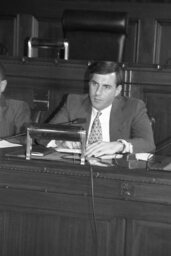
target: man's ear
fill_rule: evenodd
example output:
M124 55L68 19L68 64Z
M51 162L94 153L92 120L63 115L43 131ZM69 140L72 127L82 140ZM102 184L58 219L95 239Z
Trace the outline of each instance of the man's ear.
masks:
M7 80L2 80L0 83L0 88L1 92L4 92L7 84Z
M116 95L114 96L117 96L121 93L122 89L122 85L118 85L116 88Z

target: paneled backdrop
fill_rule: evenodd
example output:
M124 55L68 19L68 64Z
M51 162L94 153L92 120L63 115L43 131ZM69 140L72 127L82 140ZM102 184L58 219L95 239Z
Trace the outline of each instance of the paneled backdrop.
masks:
M105 3L102 1L91 1L91 3L88 1L50 1L48 5L45 0L40 4L37 2L27 2L18 6L19 2L14 2L6 7L1 9L0 14L0 41L7 49L9 56L21 56L26 55L25 42L28 37L33 36L37 36L43 38L47 38L55 40L59 40L63 38L63 33L61 23L61 19L63 10L68 8L73 9L84 9L118 11L124 11L128 13L129 23L125 57L124 61L130 63L153 64L157 64L164 65L169 63L171 58L171 4L145 3L135 3L123 1L118 2L106 1Z

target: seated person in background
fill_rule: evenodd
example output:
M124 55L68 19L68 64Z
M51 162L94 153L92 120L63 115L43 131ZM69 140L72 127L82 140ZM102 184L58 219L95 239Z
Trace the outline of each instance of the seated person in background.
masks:
M3 94L7 85L5 70L4 66L0 63L0 139L4 138L5 139L6 137L15 135L21 133L26 130L25 129L25 124L29 122L30 122L30 111L29 106L25 102L12 99L7 99Z
M116 153L132 153L153 152L155 148L152 129L151 125L144 102L138 99L125 97L120 95L122 89L123 77L123 71L121 66L115 62L103 61L92 63L89 67L89 94L76 95L72 94L68 96L67 100L63 107L53 118L50 123L54 124L68 122L78 118L85 118L85 123L80 125L87 131L87 141L86 154L87 158L92 156L105 158L108 155L112 156ZM68 142L65 144L69 147L75 144Z

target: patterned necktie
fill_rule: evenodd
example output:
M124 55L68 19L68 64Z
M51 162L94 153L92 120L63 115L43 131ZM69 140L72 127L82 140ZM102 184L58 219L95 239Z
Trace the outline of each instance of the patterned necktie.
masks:
M102 141L102 129L99 117L101 114L101 112L97 112L97 114L93 122L91 130L88 141L88 144L91 144L98 141Z

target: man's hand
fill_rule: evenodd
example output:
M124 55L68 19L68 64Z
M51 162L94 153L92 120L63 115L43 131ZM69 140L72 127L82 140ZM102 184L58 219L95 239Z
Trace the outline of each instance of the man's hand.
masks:
M87 146L86 150L86 154L85 154L87 158L92 157L102 157L102 158L108 155L112 156L113 155L117 153L121 153L123 151L124 147L123 143L117 141L111 142L105 142L101 141L103 142L96 142L92 144Z

